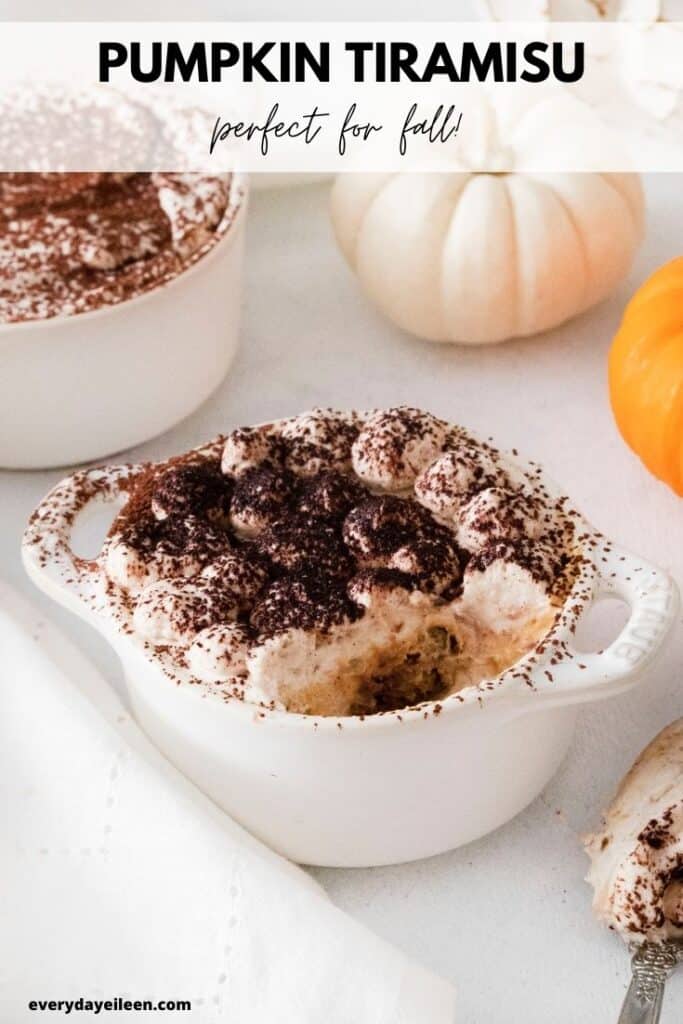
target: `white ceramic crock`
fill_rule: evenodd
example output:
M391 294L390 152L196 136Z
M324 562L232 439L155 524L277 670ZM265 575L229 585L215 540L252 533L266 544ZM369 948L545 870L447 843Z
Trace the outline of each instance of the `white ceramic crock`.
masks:
M246 177L234 174L228 210L232 220L221 239L208 252L170 282L121 303L82 314L0 326L0 467L14 469L30 469L66 465L97 459L132 446L160 434L193 412L218 386L233 360L238 338L247 195Z
M640 680L674 621L678 605L677 589L665 573L603 541L591 548L589 560L568 599L552 635L564 651L558 660L552 644L528 656L488 687L471 689L441 702L375 717L335 719L265 711L237 701L224 702L204 695L201 687L171 681L147 655L141 643L120 631L102 601L102 578L95 563L79 559L70 546L75 521L99 504L111 504L112 515L123 502L121 486L131 467L79 472L59 485L36 511L24 539L23 554L28 573L43 591L94 625L112 645L122 660L134 716L164 754L225 810L268 845L297 862L333 866L371 866L407 861L446 851L484 835L520 812L547 784L569 749L579 704L619 694ZM630 617L617 639L604 651L580 654L572 644L577 613L605 595L617 595L630 606Z

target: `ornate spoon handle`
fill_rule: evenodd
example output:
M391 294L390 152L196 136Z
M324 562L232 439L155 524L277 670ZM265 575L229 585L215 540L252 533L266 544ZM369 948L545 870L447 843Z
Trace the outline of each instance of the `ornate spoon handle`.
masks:
M660 945L645 943L636 949L631 960L632 978L617 1024L657 1024L660 1018L666 980L674 969L683 959L683 945L671 942Z
M633 978L627 992L617 1024L658 1024L660 1019L664 989L664 983L658 986L654 995L643 998L637 992L638 983Z

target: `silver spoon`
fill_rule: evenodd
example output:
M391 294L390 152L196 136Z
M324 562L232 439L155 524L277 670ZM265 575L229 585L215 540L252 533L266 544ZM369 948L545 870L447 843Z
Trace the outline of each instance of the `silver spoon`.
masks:
M683 963L683 942L669 941L661 944L645 943L634 948L631 961L632 979L623 1004L618 1024L657 1024L660 1018L666 981L678 964Z

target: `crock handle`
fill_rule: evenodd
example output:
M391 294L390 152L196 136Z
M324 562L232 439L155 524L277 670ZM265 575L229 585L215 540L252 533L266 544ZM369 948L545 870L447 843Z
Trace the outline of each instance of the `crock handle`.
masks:
M559 658L554 657L552 644L533 672L534 687L550 699L555 698L561 704L608 697L634 686L658 653L675 620L679 606L678 588L669 574L606 542L594 554L598 574L591 605L605 597L615 597L624 601L630 608L629 618L617 637L603 650L593 653L579 652L573 644L574 635L572 631L563 638L563 647Z
M27 573L38 587L59 603L80 615L91 618L95 610L97 575L93 561L79 556L72 548L73 531L78 520L92 511L95 504L112 505L112 516L124 504L130 482L145 468L144 464L82 470L64 479L49 492L32 515L22 541L22 557Z

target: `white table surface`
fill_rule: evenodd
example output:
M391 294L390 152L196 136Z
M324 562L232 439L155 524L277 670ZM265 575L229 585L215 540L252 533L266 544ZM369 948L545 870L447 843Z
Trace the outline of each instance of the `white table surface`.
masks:
M383 320L364 299L336 249L327 216L327 185L260 193L252 201L242 344L232 372L205 406L175 430L135 451L132 456L166 457L236 425L289 415L315 405L367 407L409 402L455 420L541 461L592 521L615 540L663 566L683 583L683 507L680 500L649 476L621 442L612 421L606 396L605 355L626 297L650 270L683 249L683 180L662 174L647 181L650 226L630 279L610 301L563 328L536 339L471 350L423 343L404 335ZM620 941L593 922L579 834L598 822L600 810L636 754L663 725L683 713L683 631L679 625L664 658L637 692L583 710L572 752L544 794L512 823L464 849L413 865L367 870L315 870L335 902L431 968L455 980L460 992L459 1021L471 1024L568 1024L615 1021L628 978L628 958ZM39 596L23 574L17 550L25 519L46 490L63 474L56 472L0 473L0 575L30 595L81 644L115 686L120 675L113 656L90 630ZM680 1020L683 1009L683 972L670 985L664 1021Z

